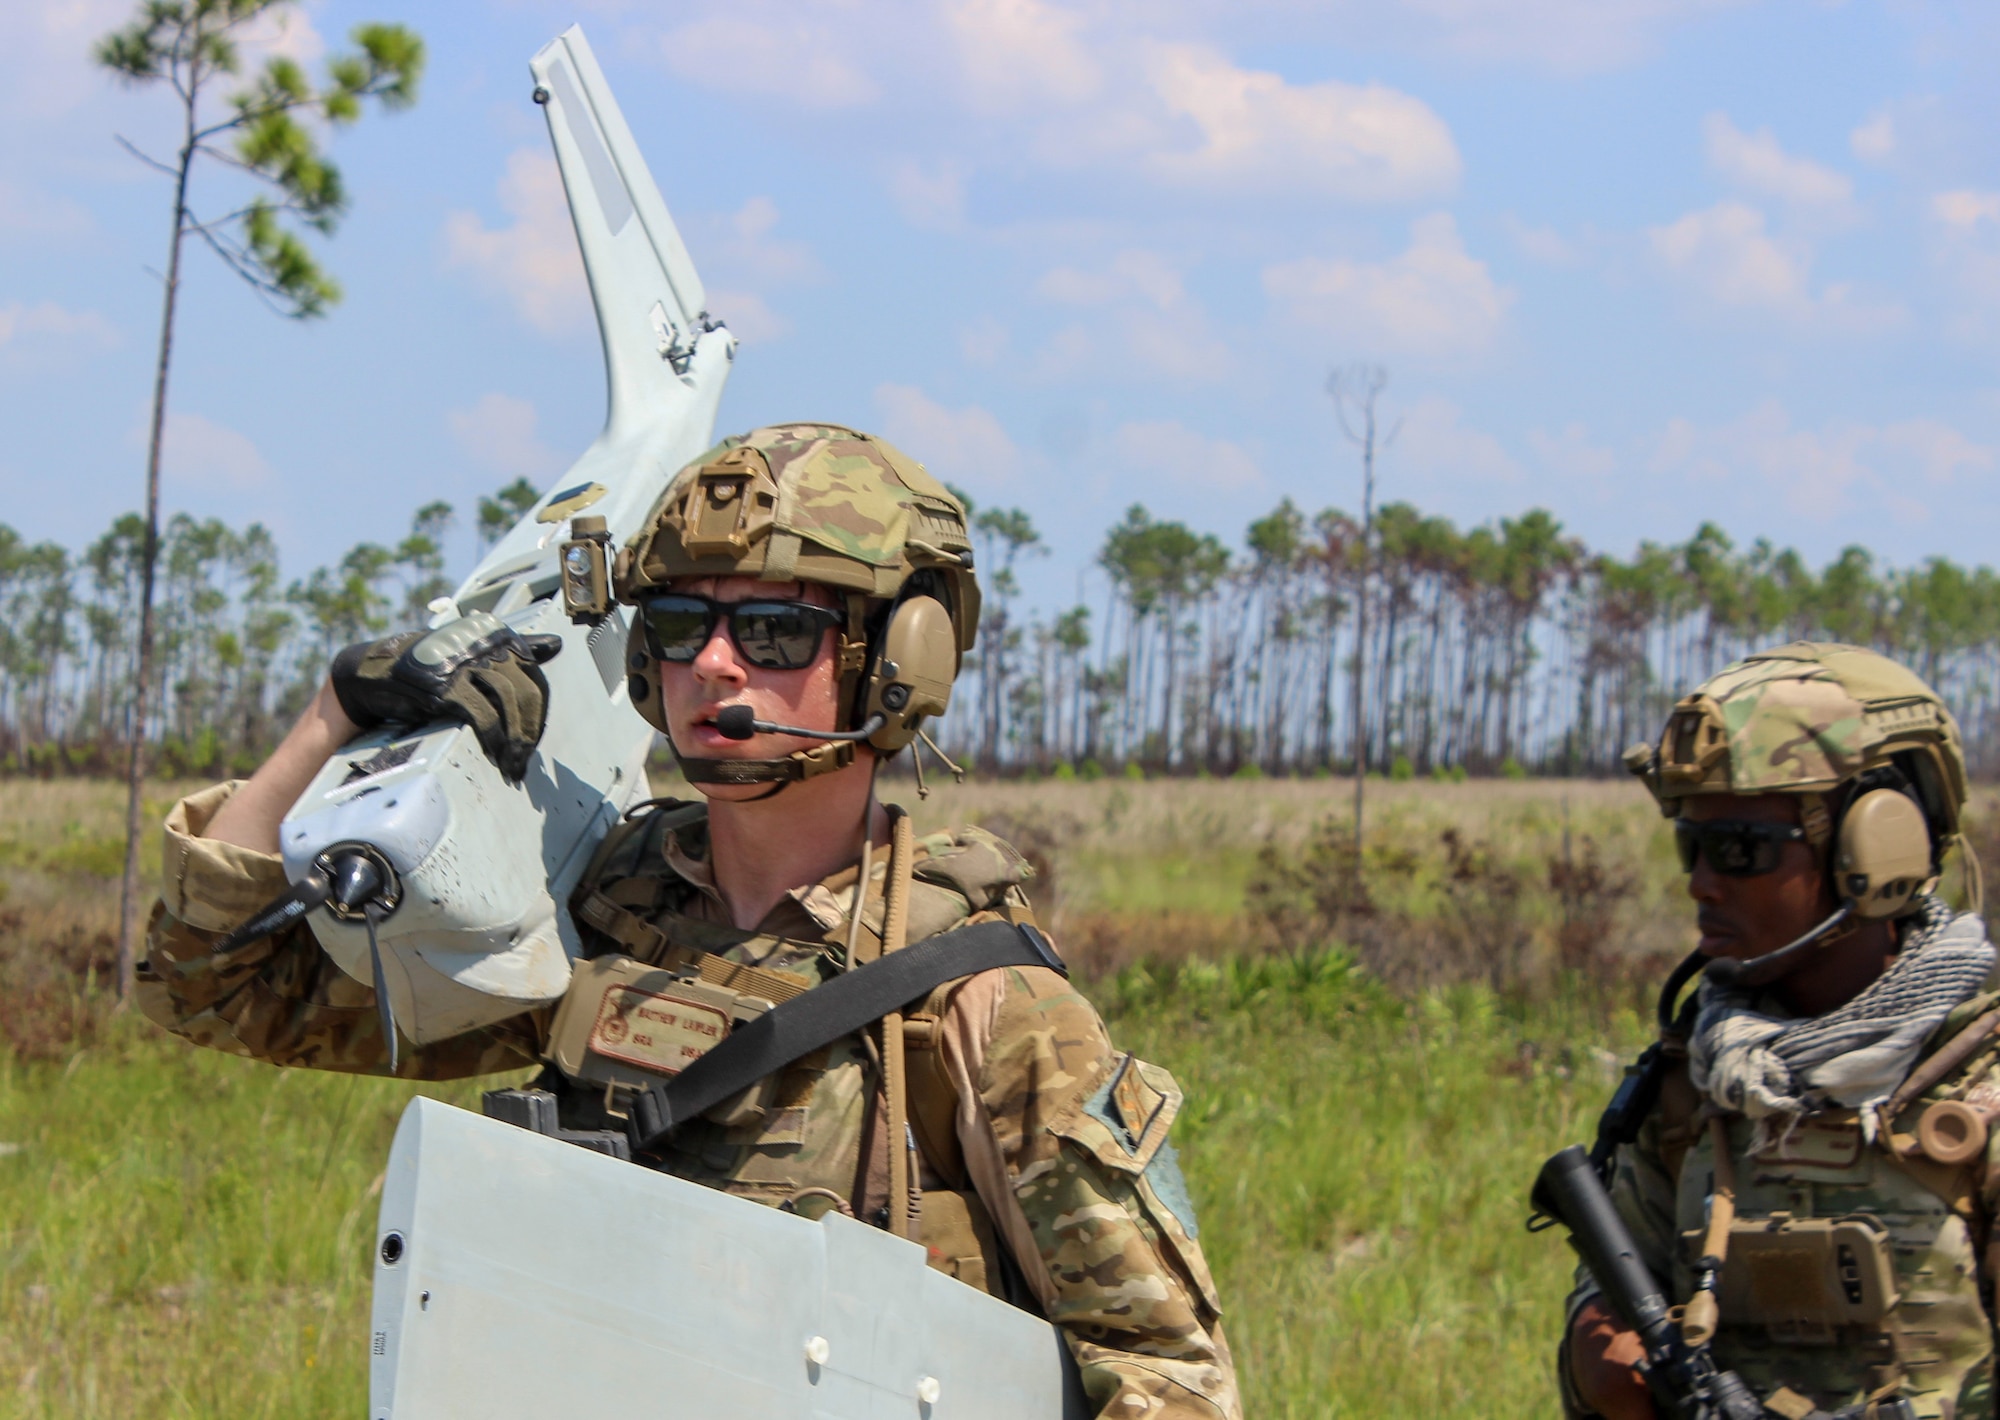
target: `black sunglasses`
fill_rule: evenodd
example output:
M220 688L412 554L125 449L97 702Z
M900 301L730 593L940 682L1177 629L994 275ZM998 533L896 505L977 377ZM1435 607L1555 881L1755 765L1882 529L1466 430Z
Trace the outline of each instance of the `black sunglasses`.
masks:
M1715 873L1731 877L1752 877L1769 873L1778 866L1784 843L1806 841L1806 833L1800 826L1735 820L1693 820L1678 817L1674 822L1675 840L1683 872L1692 872L1698 859L1704 859Z
M647 596L639 604L654 651L664 661L682 663L693 661L712 637L718 624L726 619L734 645L751 665L766 669L799 670L811 665L818 654L825 630L843 625L844 617L830 608L796 600L753 600L725 603L690 594L671 593Z

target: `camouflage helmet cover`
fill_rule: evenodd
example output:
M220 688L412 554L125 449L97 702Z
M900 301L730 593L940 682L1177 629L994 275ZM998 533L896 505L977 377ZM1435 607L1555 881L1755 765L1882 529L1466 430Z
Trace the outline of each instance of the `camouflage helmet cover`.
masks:
M922 466L886 442L837 424L791 423L764 427L725 440L679 471L617 566L614 590L621 601L633 602L642 591L682 577L745 576L767 581L819 583L873 599L893 599L916 572L933 572L942 585L961 653L971 650L978 625L979 599L963 505Z
M1955 833L1967 789L1960 728L1935 692L1917 675L1881 654L1853 645L1801 641L1756 653L1723 669L1674 706L1657 746L1637 745L1627 755L1628 766L1643 777L1666 814L1673 815L1681 798L1698 794L1825 793L1912 752L1913 785L1943 832Z

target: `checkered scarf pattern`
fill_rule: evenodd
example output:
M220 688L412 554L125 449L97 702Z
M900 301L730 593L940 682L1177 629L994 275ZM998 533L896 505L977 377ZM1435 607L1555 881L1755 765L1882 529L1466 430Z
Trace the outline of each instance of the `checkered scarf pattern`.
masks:
M1704 980L1690 1057L1691 1077L1697 1089L1718 1106L1760 1122L1760 1137L1828 1104L1859 1109L1872 1136L1873 1106L1888 1098L1913 1067L1926 1040L1954 1007L1980 991L1992 972L1996 954L1979 916L1955 913L1933 894L1903 923L1902 948L1888 970L1848 1003L1824 1015L1801 1019L1772 1015L1756 1008L1769 1002L1752 991L1730 991Z

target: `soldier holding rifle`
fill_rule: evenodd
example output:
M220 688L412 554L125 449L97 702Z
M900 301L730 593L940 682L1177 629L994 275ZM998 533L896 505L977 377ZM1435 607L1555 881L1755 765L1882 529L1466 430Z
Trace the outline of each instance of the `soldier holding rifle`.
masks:
M1660 1040L1626 1076L1590 1155L1567 1149L1545 1168L1535 1203L1569 1226L1587 1260L1570 1301L1559 1365L1566 1414L1622 1420L1658 1415L1980 1419L1993 1416L1992 1246L2000 1146L1989 1146L1989 1123L2000 1110L2000 994L1991 989L1995 955L1978 913L1978 868L1960 834L1966 779L1958 726L1931 689L1902 666L1857 647L1799 642L1733 664L1676 705L1659 742L1627 755L1673 825L1702 939L1662 994ZM1947 854L1961 846L1973 911L1956 912L1936 893ZM1601 1170L1612 1207L1592 1212Z
M250 938L239 928L286 887L277 834L284 814L333 754L369 724L462 720L508 777L519 779L551 707L533 638L444 627L349 649L309 710L252 779L190 796L167 819L165 893L153 921L141 997L149 1017L193 1042L276 1063L436 1080L543 1064L533 1087L489 1095L490 1112L586 1146L812 1218L834 1208L923 1243L934 1267L1048 1317L1063 1330L1094 1411L1108 1417L1236 1418L1241 1412L1216 1294L1168 1135L1182 1096L1168 1072L1119 1052L1033 926L1021 856L990 833L968 828L917 838L906 814L875 799L875 771L941 713L978 621L978 593L961 505L919 465L887 443L838 426L785 424L725 441L680 472L616 567L615 596L636 609L625 659L631 704L665 734L699 801L642 804L605 842L570 901L586 946L562 1003L400 1051L373 989L337 967L303 924ZM990 924L1019 960L956 972L682 1119L667 1085L693 1079L701 1053L738 1023L812 997Z

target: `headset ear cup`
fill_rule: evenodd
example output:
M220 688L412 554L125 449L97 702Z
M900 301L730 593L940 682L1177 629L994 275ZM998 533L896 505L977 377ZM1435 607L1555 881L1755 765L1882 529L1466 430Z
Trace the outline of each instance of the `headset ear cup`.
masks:
M894 753L912 742L922 721L945 713L959 665L957 637L950 614L941 601L928 595L916 595L899 602L891 612L869 671L864 715L881 714L886 722L867 742L882 753Z
M1933 848L1923 812L1909 796L1897 790L1882 788L1861 793L1842 816L1835 856L1837 894L1862 918L1881 919L1897 916L1933 878Z
M626 659L628 700L640 716L662 733L669 733L661 687L659 662L652 654L647 643L643 621L635 616L632 629L628 636Z

